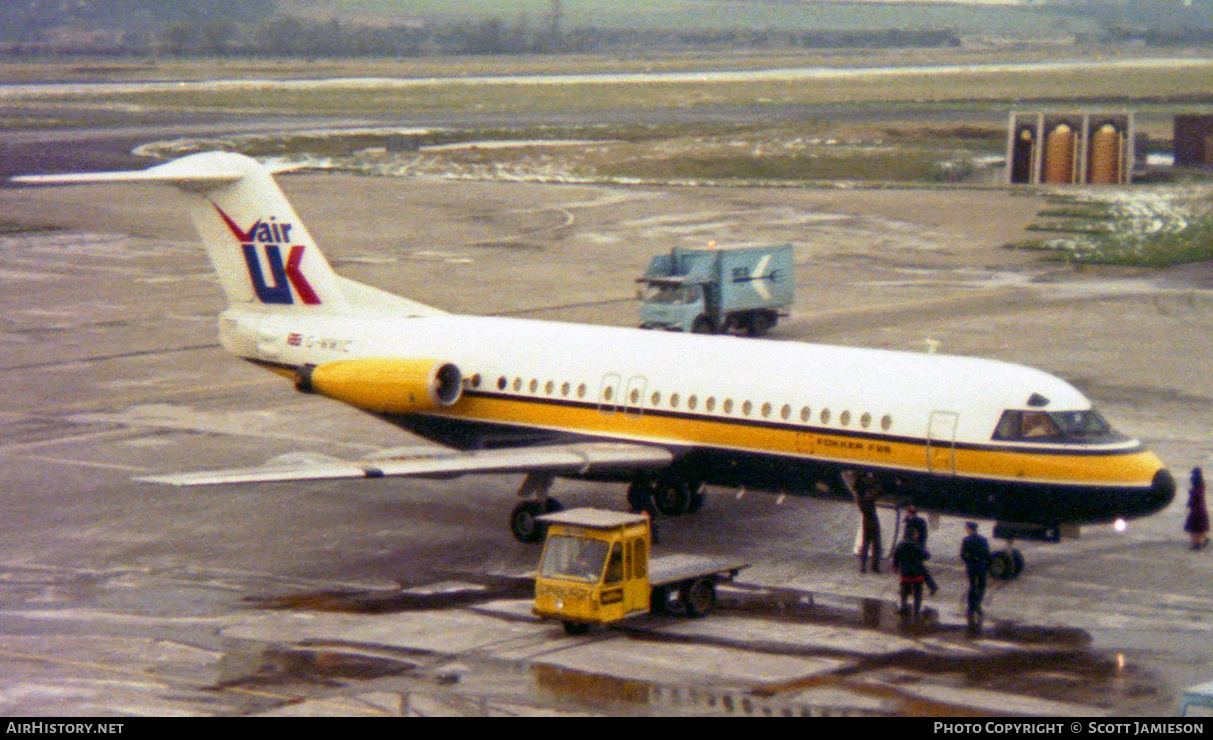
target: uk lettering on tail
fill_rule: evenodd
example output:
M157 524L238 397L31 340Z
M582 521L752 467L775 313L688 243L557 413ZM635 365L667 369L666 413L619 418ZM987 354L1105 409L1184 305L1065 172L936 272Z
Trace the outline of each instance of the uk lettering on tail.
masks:
M135 172L21 177L17 182L39 186L109 182L165 184L181 190L229 304L219 317L219 337L228 352L292 379L297 390L339 400L443 446L446 451L413 457L160 475L148 480L173 485L246 484L269 481L479 473L525 473L509 523L518 539L532 542L542 534L534 517L560 507L548 494L554 477L563 476L626 484L630 502L672 516L692 513L703 504L705 485L848 500L856 491L847 481L874 481L886 496L931 512L995 520L1017 532L1059 533L1073 526L1149 515L1173 499L1174 481L1159 459L1136 440L1115 430L1077 389L1058 378L1034 368L978 358L453 314L336 275L266 167L241 154L201 153Z

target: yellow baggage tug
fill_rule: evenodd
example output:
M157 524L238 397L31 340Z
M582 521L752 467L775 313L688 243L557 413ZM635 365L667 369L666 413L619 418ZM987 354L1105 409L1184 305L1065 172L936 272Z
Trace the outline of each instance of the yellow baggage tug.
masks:
M538 517L548 528L536 584L534 612L539 617L561 620L568 634L584 634L594 624L607 624L644 613L664 613L672 600L687 616L698 617L710 613L716 602L716 582L730 580L748 564L730 563L692 555L665 555L652 558L650 524L648 516L587 508L579 508Z

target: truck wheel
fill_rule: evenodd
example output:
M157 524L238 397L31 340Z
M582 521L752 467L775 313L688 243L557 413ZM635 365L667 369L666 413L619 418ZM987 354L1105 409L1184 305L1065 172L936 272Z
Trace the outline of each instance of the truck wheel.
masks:
M680 592L680 599L689 617L702 617L711 612L715 605L716 597L714 582L708 578L699 578L683 586Z
M668 587L661 586L652 588L650 596L650 614L658 615L665 614L667 610L669 598L669 591Z
M775 324L778 316L768 311L759 311L754 313L749 317L748 326L748 332L750 336L761 336L771 329Z
M563 627L566 634L572 636L579 636L587 634L590 628L590 624L568 621L563 621Z
M715 327L711 319L706 316L701 316L696 318L692 325L692 332L702 334L715 334Z

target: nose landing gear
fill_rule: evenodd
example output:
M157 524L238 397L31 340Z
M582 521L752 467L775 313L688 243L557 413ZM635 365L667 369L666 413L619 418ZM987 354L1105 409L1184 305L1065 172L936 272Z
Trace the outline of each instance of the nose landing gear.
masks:
M1024 568L1025 564L1024 558L1020 551L1014 548L1008 543L1006 549L993 553L989 566L989 575L997 580L1009 581L1018 577Z

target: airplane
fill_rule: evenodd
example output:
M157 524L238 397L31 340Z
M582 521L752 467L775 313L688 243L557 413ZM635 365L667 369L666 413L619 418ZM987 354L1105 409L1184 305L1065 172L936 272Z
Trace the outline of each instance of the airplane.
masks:
M536 517L561 508L548 492L556 476L625 483L632 506L672 516L694 512L703 504L703 485L797 495L852 498L863 481L873 481L895 502L938 514L996 521L995 537L1053 540L1074 527L1150 515L1172 502L1176 483L1161 461L1140 442L1114 430L1077 388L1052 375L1026 366L972 357L453 314L337 275L273 178L281 172L235 152L203 152L137 171L21 176L14 182L37 185L126 182L172 185L181 190L229 304L217 319L221 346L236 356L288 378L298 390L343 402L442 446L432 453L354 461L272 463L261 467L152 476L143 480L178 485L504 473L525 473L509 523L518 541L536 542L544 532ZM1010 548L996 562L1002 578L1017 576L1023 557Z

